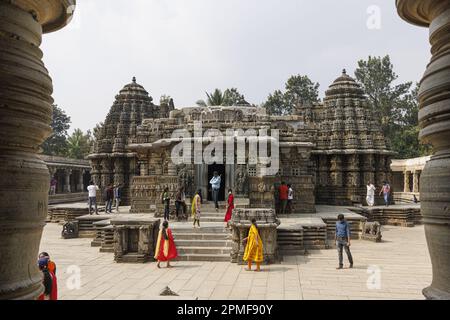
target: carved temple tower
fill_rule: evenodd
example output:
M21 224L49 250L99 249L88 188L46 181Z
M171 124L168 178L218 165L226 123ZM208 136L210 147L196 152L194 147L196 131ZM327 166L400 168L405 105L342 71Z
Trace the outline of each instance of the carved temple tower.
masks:
M100 130L99 136L93 148L92 153L88 157L91 163L92 169L92 179L102 190L110 184L123 184L122 199L122 204L129 204L129 190L130 182L135 174L139 172L139 164L134 153L127 151L126 146L136 137L137 127L141 124L143 119L161 118L161 112L160 107L153 104L153 99L145 89L137 83L134 77L132 82L124 87L116 97L103 125ZM164 110L164 114L168 113L171 110ZM171 108L168 105L166 109Z
M317 105L313 107L316 133L316 148L313 152L317 170L316 183L316 199L318 203L341 205L349 205L353 203L363 203L366 192L366 183L371 182L378 186L386 180L391 180L390 160L393 153L389 150L389 146L380 128L379 122L374 116L362 89L359 84L344 71L341 76L334 81L326 92L323 105Z

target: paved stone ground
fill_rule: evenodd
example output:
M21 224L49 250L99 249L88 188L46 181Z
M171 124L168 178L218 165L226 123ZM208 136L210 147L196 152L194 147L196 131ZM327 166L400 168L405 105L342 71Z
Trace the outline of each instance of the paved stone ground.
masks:
M335 270L337 254L334 249L309 252L307 256L288 257L281 264L265 266L262 273L246 272L242 266L224 262L174 262L174 269L157 269L155 263L139 265L114 263L112 253L99 253L97 248L90 247L90 239L78 239L64 240L60 238L61 226L57 224L48 224L44 230L41 246L41 251L48 251L58 266L59 291L60 299L168 299L158 296L162 289L167 285L183 299L309 299L424 299L420 291L431 282L431 265L425 240L423 226L407 228L385 226L383 232L384 243L374 243L366 241L354 241L351 245L356 264L354 269ZM68 268L73 264L81 269L81 289L70 290L67 284L69 279ZM368 289L367 282L370 276L368 269L371 265L380 270L381 285L380 289Z

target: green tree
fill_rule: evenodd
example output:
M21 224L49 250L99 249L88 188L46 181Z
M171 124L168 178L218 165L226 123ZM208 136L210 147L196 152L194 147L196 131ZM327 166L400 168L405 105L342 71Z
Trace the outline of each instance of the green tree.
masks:
M42 145L43 154L53 156L64 156L67 151L67 141L68 131L70 127L71 121L70 117L66 115L64 111L56 105L53 105L52 124L51 122L52 133Z
M245 101L244 95L240 94L237 88L233 88L229 89L226 89L223 93L220 89L216 89L211 93L206 92L207 100L198 100L196 103L197 105L202 107L211 106L235 106Z
M89 130L85 135L81 129L75 129L71 136L67 139L67 143L68 147L66 156L70 158L77 159L83 159L89 154L91 145L91 141L92 139Z
M394 132L391 136L392 149L397 152L399 158L411 158L429 155L432 153L432 149L431 145L420 143L418 138L420 129L419 127L418 118L419 104L418 99L419 83L415 87L411 92L407 94L398 102L399 110L397 117L392 125Z
M410 100L412 96L408 96L413 82L408 82L395 85L394 82L398 79L398 75L394 71L394 67L390 60L389 54L384 57L373 57L369 56L367 60L362 60L358 61L358 67L355 72L356 79L361 85L368 97L369 103L373 110L375 116L380 120L383 132L385 136L391 139L396 132L403 116L409 112L408 109L414 107Z
M297 108L301 108L302 106L319 102L319 83L314 83L307 75L294 75L288 79L285 85L285 92L278 90L268 96L267 101L263 103L263 107L265 107L268 113L274 115L291 115Z

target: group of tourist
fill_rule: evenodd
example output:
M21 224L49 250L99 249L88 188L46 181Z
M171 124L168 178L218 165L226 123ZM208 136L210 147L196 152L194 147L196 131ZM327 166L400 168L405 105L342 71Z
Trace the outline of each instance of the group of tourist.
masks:
M119 209L122 193L122 184L118 184L114 185L113 184L109 184L104 191L103 197L105 201L105 213L112 213L113 204L115 204L115 209L117 213L120 212ZM100 189L92 180L87 188L88 194L88 198L89 214L91 215L95 212L96 215L98 215L97 198L97 193Z
M283 214L292 213L292 205L294 198L294 191L291 185L283 181L279 187L278 190L279 209L280 214Z
M374 206L375 202L375 197L376 187L370 182L368 182L367 187L367 192L366 201L369 207L370 207ZM391 188L388 182L384 181L379 194L380 196L383 195L384 203L385 201L385 206L389 206L391 193Z

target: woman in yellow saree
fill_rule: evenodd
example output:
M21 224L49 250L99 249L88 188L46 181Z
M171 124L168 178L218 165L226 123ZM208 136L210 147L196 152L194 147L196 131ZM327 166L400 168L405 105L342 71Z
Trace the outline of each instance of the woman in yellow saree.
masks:
M201 190L199 190L194 197L192 201L191 211L193 222L194 229L196 227L196 223L197 223L199 228L200 228L200 217L201 203L201 199L200 194Z
M260 266L263 261L263 245L258 229L256 222L256 219L252 219L252 224L250 228L248 237L243 240L247 242L245 249L243 260L248 262L248 266L247 271L252 271L252 262L255 262L257 266L255 271L258 272L260 271Z

